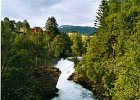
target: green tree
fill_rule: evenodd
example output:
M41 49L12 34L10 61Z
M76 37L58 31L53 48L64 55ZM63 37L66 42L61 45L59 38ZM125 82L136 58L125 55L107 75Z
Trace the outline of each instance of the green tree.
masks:
M23 22L23 24L22 29L23 33L29 33L30 31L30 26L27 20L25 19Z
M58 29L58 25L55 18L53 17L49 17L46 23L45 27L47 32L51 37L52 38L53 38L57 35L60 34L59 30Z
M69 37L65 34L59 34L61 35L56 35L56 36L51 43L51 50L52 52L55 56L56 57L60 58L58 57L64 57L68 55L70 55L71 51L71 47L70 49L71 45L71 41Z
M19 21L16 23L16 29L19 33L20 32L23 26L23 23Z
M74 57L81 56L83 51L82 38L80 34L81 33L76 33L71 36L72 43L71 50L72 48L72 53Z
M65 33L61 33L62 42L63 54L62 52L61 57L63 57L70 56L72 51L71 48L72 42L69 36Z
M43 32L38 32L33 34L24 34L20 32L19 32L22 27L22 23L9 20L10 19L6 18L5 19L2 23L2 29L1 38L2 42L1 43L2 69L2 75L1 73L2 81L1 85L2 91L2 100L28 100L32 99L36 100L40 100L44 99L44 93L50 93L54 92L55 88L54 84L55 86L54 80L50 80L54 78L51 78L49 81L50 76L49 71L43 70L43 73L42 71L42 67L43 65L43 69L54 61L50 61L55 58L53 53L49 52L47 44L49 42L45 40L48 34L41 33ZM45 77L45 81L47 77L47 83L46 81L45 83L43 79L39 79L44 77L39 73L42 72ZM26 22L28 21L25 21L24 25L25 25L26 30L29 25ZM30 33L30 28L28 32L29 33ZM51 72L54 72L54 68L53 71ZM27 24L27 28L26 25L26 23ZM15 26L14 27L14 28L11 27ZM47 85L45 84L48 83Z
M60 35L56 35L56 36L51 43L51 48L53 52L55 57L60 57L61 53L63 53L63 49L62 45L63 47L62 40L62 39Z
M107 4L107 11L108 11L105 15L101 12L99 10L99 14L103 15L98 17L99 19L100 25L98 29L98 31L95 35L95 38L91 38L89 46L87 47L87 51L83 56L82 60L77 64L76 69L76 75L81 80L90 82L90 84L96 88L95 90L99 99L103 99L106 98L110 100L121 100L119 99L126 100L135 100L139 99L139 80L137 80L139 77L139 54L140 39L139 36L140 32L139 31L140 12L139 2L136 0L109 0ZM102 6L103 4L103 0L102 2Z
M11 32L15 30L15 21L13 20L9 20L9 18L5 17L4 20L3 27L6 33L7 32Z
M94 25L97 27L104 27L106 25L105 22L105 18L108 14L108 9L109 11L108 6L108 0L102 0L97 13L96 19Z

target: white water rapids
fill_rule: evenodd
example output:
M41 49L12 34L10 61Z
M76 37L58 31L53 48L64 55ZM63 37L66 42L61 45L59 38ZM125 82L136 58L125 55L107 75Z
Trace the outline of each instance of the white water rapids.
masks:
M84 88L80 85L72 81L67 80L69 77L74 71L74 62L67 60L62 59L57 63L56 67L59 68L60 72L61 70L61 74L57 83L57 86L56 86L59 90L58 94L59 94L58 96L53 98L52 100L95 100L94 97L93 93L90 91Z

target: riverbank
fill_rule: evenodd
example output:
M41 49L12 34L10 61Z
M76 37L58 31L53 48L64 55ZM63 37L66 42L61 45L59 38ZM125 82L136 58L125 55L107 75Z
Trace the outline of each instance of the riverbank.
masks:
M85 88L91 91L92 91L95 96L96 99L103 100L110 100L112 99L104 95L105 91L104 87L103 86L104 84L102 82L98 83L94 83L89 81L86 77L80 77L77 75L75 74L77 73L73 73L68 79L68 80L72 80L77 83L81 85Z
M41 96L43 100L49 100L54 97L58 95L56 92L58 92L58 89L56 88L57 82L61 72L60 73L59 69L52 66L47 66L49 67L39 68L35 68L34 73L35 78L37 82L37 87L40 87L38 88L38 92L37 94Z

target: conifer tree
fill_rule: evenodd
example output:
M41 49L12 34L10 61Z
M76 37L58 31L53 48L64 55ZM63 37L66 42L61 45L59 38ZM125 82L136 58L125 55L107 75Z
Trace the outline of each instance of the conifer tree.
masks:
M139 79L138 81L139 75L139 67L140 65L139 60L140 55L139 51L140 43L140 35L139 31L140 23L140 9L139 2L138 0L102 0L102 3L98 15L99 26L98 31L95 35L96 38L90 40L90 44L87 48L87 52L83 55L82 61L79 62L76 67L76 74L79 79L79 77L84 81L86 80L91 81L92 86L96 86L96 92L99 99L102 99L107 98L107 100L138 100L139 98ZM107 7L103 6L105 1L107 1Z
M95 27L98 27L96 28L100 27L104 27L105 25L105 19L104 19L108 14L108 0L102 0L102 1L99 7L96 18L95 23L94 22Z
M55 18L53 17L49 17L46 23L45 27L48 34L53 38L57 35L60 34L59 30L58 29L58 25Z

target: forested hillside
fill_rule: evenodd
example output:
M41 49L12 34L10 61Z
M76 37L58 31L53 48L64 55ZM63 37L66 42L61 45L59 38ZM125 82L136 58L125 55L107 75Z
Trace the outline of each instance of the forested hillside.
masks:
M86 26L80 26L66 25L61 25L63 26L59 26L59 28L60 32L64 32L68 33L73 32L78 32L82 34L93 34L98 30L94 27Z
M82 61L79 62L76 66L76 71L75 80L81 83L82 84L83 83L92 90L96 93L98 98L101 100L136 100L140 99L140 90L139 92L140 86L140 75L139 77L140 71L140 1L138 0L102 0L102 2L97 13L98 13L97 19L95 24L98 28L98 32L95 35L96 38L90 40L90 44L87 48L87 52L82 56Z

